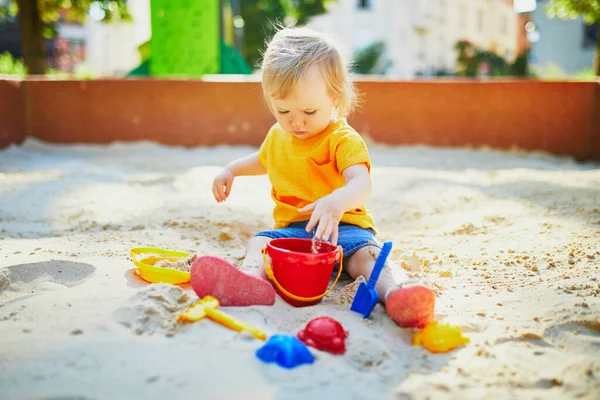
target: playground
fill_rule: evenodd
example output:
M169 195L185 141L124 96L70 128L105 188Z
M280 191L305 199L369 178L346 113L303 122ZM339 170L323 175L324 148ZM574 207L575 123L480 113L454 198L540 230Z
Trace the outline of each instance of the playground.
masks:
M2 343L0 384L5 398L188 398L221 399L247 398L300 399L310 397L351 398L595 398L599 392L598 335L599 210L600 175L593 165L536 152L398 147L372 143L374 194L369 206L378 221L382 239L395 243L390 258L407 271L425 280L437 293L436 319L459 326L471 342L447 354L434 354L410 344L414 330L398 328L378 305L368 320L349 310L357 283L345 279L317 306L294 308L278 297L273 307L226 308L227 312L267 333L296 335L312 317L333 316L349 333L344 356L313 350L316 362L289 370L261 362L254 354L264 342L205 320L183 326L175 318L196 296L189 286L151 285L140 279L128 255L131 247L148 246L219 256L239 265L247 241L254 232L270 226L269 182L265 177L238 179L236 189L226 204L215 204L210 188L219 165L252 149L248 146L183 148L144 143L101 145L57 145L28 139L23 146L6 148L2 153L0 268L5 277L0 310Z
M124 79L71 80L36 77L0 80L0 396L9 399L358 399L599 399L600 395L600 89L598 81L577 82L522 80L403 81L363 76L355 80L363 103L348 120L368 145L373 191L367 204L395 271L421 281L435 293L435 320L422 329L399 327L376 299L358 312L355 302L371 277L322 274L332 290L305 307L295 307L305 300L278 293L272 306L229 307L210 295L199 295L188 267L200 256L218 257L238 267L244 259L247 243L257 232L273 228L271 186L267 175L238 177L227 202L216 203L212 190L214 177L230 161L257 150L274 121L263 100L260 79L235 46L227 12L216 2L152 0L152 38L141 47L141 64ZM315 260L320 251L315 242L302 260ZM319 335L317 325L328 322Z

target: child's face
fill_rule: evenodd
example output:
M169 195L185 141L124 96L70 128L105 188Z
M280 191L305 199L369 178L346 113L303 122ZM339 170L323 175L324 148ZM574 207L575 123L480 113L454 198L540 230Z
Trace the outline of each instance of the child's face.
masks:
M336 105L333 99L329 96L325 82L320 71L317 67L313 67L307 73L298 83L296 92L285 98L281 99L270 97L276 119L280 125L284 130L300 139L306 139L314 137L318 135L330 124L334 109Z

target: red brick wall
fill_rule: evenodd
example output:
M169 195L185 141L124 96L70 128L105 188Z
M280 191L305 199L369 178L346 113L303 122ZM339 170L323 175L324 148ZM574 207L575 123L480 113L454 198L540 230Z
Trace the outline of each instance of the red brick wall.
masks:
M350 123L361 133L388 144L423 144L435 146L488 146L507 149L513 147L569 155L582 159L591 156L600 159L600 141L593 138L598 136L598 111L594 121L593 110L600 107L598 82L488 81L405 82L378 80L369 81L363 80L356 85L363 94L363 107L350 118ZM256 82L219 82L141 79L135 80L55 81L29 80L25 82L27 97L29 135L50 142L107 143L113 141L149 140L165 144L188 146L227 144L259 144L274 120L263 103L260 84ZM22 92L14 83L0 81L0 119L8 118L11 129L13 141L22 140L25 129L17 104L23 105Z
M590 132L590 154L589 156L591 159L600 160L600 82L598 82L596 86L595 107L595 112L592 119L593 121Z
M3 148L11 144L20 143L25 139L26 135L24 95L24 88L22 82L18 81L14 81L0 80L0 148Z
M581 158L586 156L596 84L592 82L560 82L515 81L511 82L387 82L361 82L360 89L365 92L365 113L357 114L352 123L358 131L369 133L375 140L393 144L425 144L439 146L485 145L501 148L516 146L526 149L538 149L560 154L570 154Z
M272 122L272 118L263 104L259 83L149 80L48 81L27 81L31 97L32 135L50 142L74 142L105 143L113 141L150 140L165 144L189 146L225 144L259 144Z

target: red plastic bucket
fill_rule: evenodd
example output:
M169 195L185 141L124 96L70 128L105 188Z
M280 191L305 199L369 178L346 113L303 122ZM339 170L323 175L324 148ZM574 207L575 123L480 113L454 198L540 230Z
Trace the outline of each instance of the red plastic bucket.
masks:
M263 254L265 265L265 270L268 276L274 284L277 291L284 300L290 304L297 307L317 304L336 284L342 269L341 264L335 282L327 289L336 260L341 262L343 257L342 250L334 245L320 241L316 241L315 246L316 253L312 251L312 239L285 238L271 240L263 250ZM272 267L267 260L267 253L271 259Z

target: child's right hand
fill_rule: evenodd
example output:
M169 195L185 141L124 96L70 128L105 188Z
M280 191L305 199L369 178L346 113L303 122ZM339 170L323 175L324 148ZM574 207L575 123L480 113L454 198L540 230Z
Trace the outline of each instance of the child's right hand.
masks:
M224 202L228 197L230 193L234 178L234 174L229 168L225 167L215 178L213 184L213 193L215 200L219 203Z

